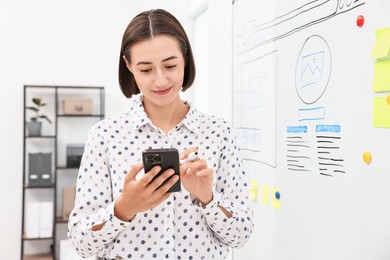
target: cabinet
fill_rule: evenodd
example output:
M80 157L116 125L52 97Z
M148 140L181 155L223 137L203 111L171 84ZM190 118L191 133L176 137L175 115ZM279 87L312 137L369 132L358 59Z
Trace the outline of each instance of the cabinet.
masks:
M69 212L73 205L79 162L87 136L89 130L95 123L104 118L105 105L104 87L86 86L50 86L24 85L24 112L23 123L24 127L23 144L23 188L22 217L21 252L21 259L59 259L60 251L60 241L66 240L67 220ZM27 126L30 118L36 116L33 99L41 99L41 105L39 115L42 126L40 133L31 132Z

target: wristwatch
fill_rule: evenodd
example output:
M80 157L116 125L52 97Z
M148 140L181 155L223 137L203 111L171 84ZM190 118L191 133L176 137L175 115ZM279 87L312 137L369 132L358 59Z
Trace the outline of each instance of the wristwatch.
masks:
M200 201L196 198L193 198L191 195L192 199L192 203L197 206L199 207L203 207L203 208L210 204L213 200L214 199L214 195L212 193L212 199L209 203L205 205Z

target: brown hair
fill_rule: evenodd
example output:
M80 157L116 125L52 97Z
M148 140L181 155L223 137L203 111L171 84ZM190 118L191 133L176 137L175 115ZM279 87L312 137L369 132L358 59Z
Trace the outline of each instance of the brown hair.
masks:
M185 31L180 23L173 15L166 11L161 9L154 9L156 10L144 11L133 18L127 27L123 35L120 55L119 60L119 83L123 94L128 98L135 94L141 93L134 78L134 75L129 71L123 58L123 54L127 61L131 63L130 49L134 44L140 41L150 39L158 35L165 34L172 36L177 39L186 64L185 67L182 90L184 91L190 87L194 81L196 72L194 60L190 43Z

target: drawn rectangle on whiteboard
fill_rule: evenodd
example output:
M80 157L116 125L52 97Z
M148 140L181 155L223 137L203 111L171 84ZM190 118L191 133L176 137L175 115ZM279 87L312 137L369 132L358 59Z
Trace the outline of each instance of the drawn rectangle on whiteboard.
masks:
M318 108L303 109L299 109L298 112L298 119L299 121L312 120L321 120L325 118L325 108L323 107L316 107Z
M264 55L259 55L254 59L245 61L238 65L240 71L236 85L236 94L234 95L233 110L233 122L235 127L239 133L238 141L243 147L243 155L244 159L260 162L276 168L276 73L277 52L273 51Z
M246 150L254 152L260 152L261 150L261 133L260 129L250 129L238 128L240 129L236 129L236 132L238 140L238 144L241 149L242 150Z

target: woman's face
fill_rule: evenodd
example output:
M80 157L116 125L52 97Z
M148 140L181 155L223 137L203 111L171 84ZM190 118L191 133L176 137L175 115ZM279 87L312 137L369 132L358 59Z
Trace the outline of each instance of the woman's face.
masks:
M130 48L130 64L127 62L127 67L133 74L140 91L144 96L144 102L149 102L158 106L166 106L171 104L175 101L180 101L179 92L183 84L185 64L184 58L180 48L179 43L174 37L167 35L159 35L154 38L138 42Z

